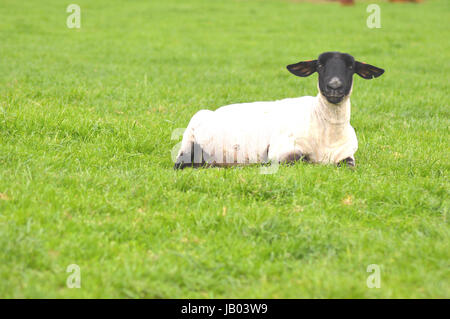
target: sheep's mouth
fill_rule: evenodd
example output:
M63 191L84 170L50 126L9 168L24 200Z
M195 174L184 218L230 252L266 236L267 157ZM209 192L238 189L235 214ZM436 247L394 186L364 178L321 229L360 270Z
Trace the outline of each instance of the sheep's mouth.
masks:
M327 100L331 103L336 104L340 103L343 99L345 95L343 94L324 94Z

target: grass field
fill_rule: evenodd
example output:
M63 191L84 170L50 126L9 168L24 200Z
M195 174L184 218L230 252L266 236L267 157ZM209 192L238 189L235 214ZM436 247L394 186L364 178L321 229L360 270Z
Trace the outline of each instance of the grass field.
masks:
M449 146L450 2L446 0L427 1L419 5L380 3L382 29L367 29L367 1L350 8L333 3L304 3L277 0L163 1L77 1L81 8L81 29L66 28L66 6L72 2L1 0L0 17L0 298L140 297L151 298L186 297L351 298L450 297L449 200ZM171 140L173 129L185 127L193 113L202 108L212 109L231 103L277 99L317 94L317 75L302 80L287 73L285 66L330 50L346 51L360 60L386 69L385 75L370 82L355 76L352 104L352 123L358 135L357 170L304 164L280 168L276 174L261 175L258 167L174 171L170 153L179 140ZM81 289L70 289L66 287L67 266L76 263L81 269ZM370 263L381 266L381 288L368 289L366 282Z

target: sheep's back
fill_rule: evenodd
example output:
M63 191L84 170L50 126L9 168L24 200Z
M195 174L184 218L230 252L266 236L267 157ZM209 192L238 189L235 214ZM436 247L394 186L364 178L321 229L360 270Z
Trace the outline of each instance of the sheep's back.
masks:
M267 150L270 142L275 135L293 132L300 126L304 125L309 118L311 109L314 101L314 97L303 97L299 98L292 98L270 102L258 102L226 105L213 112L209 112L207 120L195 127L196 142L201 145L204 151L219 162L228 156L227 162L238 159L238 162L267 162Z

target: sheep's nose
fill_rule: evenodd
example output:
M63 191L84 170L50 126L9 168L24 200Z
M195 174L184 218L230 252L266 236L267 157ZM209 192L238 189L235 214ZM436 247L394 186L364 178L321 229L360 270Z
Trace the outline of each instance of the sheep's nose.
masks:
M333 77L329 82L328 85L331 89L335 89L335 90L340 88L342 87L342 83L337 77Z

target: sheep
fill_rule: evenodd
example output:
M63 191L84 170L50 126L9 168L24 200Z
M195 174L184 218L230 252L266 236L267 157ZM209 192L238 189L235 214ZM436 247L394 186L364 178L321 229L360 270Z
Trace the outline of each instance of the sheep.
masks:
M275 101L234 104L221 107L215 111L201 110L192 117L184 133L180 148L175 161L174 169L181 169L187 167L204 167L245 165L256 163L293 163L299 160L314 163L340 165L344 163L352 167L356 164L354 155L358 147L358 143L354 129L350 124L350 97L353 86L354 72L366 80L383 75L384 70L375 66L357 61L349 54L337 52L324 52L316 59L288 65L287 69L293 74L300 77L306 77L318 72L318 96L307 96L296 98L288 98Z

